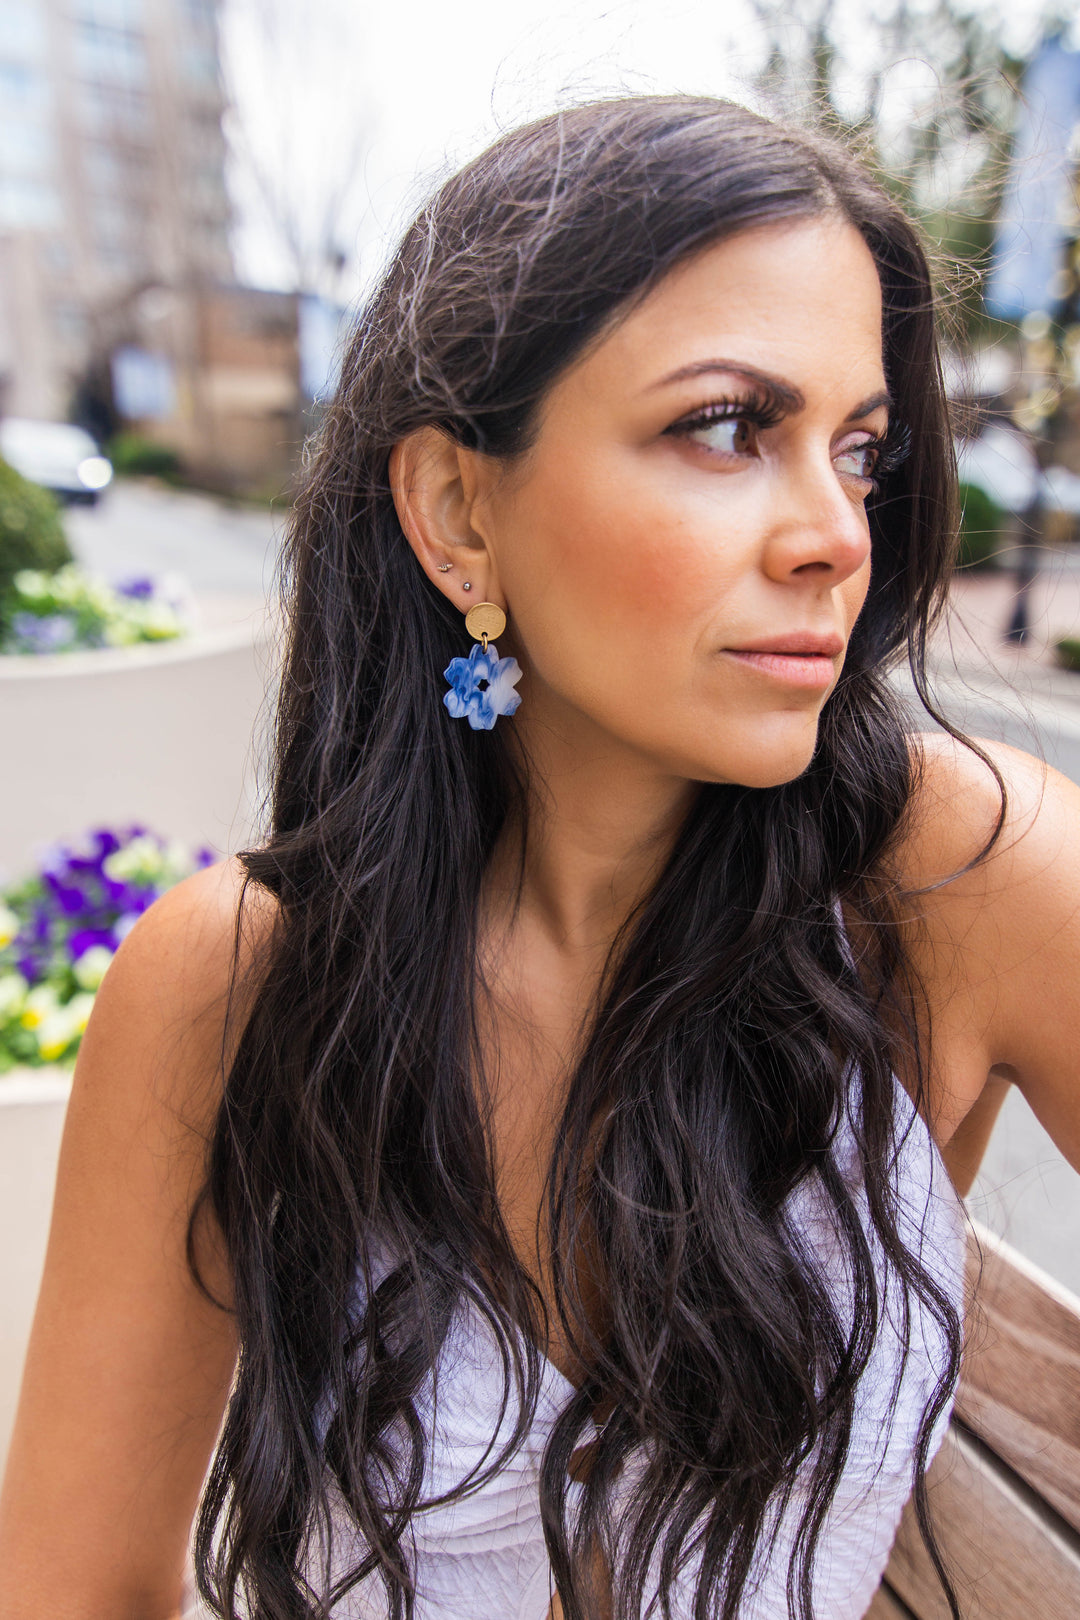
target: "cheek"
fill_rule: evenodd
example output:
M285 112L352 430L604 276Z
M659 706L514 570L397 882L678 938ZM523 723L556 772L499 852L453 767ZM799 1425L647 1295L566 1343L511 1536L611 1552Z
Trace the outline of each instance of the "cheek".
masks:
M543 579L543 594L565 623L604 646L608 656L624 661L639 660L651 645L693 634L695 620L704 617L722 590L727 559L703 538L701 525L680 521L676 502L658 498L655 483L632 486L624 479L592 477L586 480L553 479L537 490L529 532L529 575ZM530 588L522 576L522 590Z

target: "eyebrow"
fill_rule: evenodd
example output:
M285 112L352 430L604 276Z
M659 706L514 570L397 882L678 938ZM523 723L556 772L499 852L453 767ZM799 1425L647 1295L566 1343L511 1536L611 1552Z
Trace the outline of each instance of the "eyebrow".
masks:
M654 387L660 387L714 373L734 374L754 383L769 393L786 414L793 414L805 409L806 399L801 390L781 378L740 361L734 361L721 358L709 358L680 368L661 379ZM882 389L857 404L847 417L849 421L859 420L884 406L890 408L893 402L887 390Z

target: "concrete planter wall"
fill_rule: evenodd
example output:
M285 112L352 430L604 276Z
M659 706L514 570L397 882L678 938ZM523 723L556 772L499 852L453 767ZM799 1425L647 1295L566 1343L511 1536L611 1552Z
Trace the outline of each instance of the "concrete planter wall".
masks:
M256 798L255 750L262 727L264 696L272 680L273 638L266 620L165 644L34 658L0 657L0 741L7 789L0 797L0 879L21 875L43 842L76 836L90 825L140 823L190 844L207 843L225 853L243 846L251 834Z
M16 1070L0 1078L0 1270L0 1470L6 1457L23 1363L44 1260L62 1128L71 1085L71 1069Z
M3 751L4 792L0 796L0 883L20 876L31 867L41 844L77 836L92 826L140 823L191 846L207 844L225 854L245 846L253 832L265 695L272 684L275 639L268 619L165 644L38 658L0 657L0 747ZM44 1259L64 1114L70 1090L70 1070L21 1070L0 1078L0 1416L0 1465L6 1454L24 1356Z

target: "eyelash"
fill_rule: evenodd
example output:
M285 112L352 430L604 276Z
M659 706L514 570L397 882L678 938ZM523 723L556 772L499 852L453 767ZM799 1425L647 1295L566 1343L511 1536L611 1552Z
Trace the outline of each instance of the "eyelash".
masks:
M765 430L779 424L785 413L781 407L764 397L748 397L742 399L722 398L711 402L690 416L682 418L663 431L668 436L681 437L720 421L746 421L757 430ZM911 445L911 431L902 423L892 422L884 435L871 435L856 448L875 451L873 474L869 479L874 494L878 493L884 479L901 465L909 453Z

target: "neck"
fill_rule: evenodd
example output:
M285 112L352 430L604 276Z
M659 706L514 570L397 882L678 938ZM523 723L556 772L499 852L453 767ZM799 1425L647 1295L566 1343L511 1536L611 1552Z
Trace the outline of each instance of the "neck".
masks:
M522 851L521 826L509 825L495 853L488 879L488 903L492 915L512 916L515 929L526 920L531 931L539 928L550 946L573 958L602 959L622 924L648 892L667 859L698 790L698 784L668 773L575 712L534 717L514 734L514 745L527 760L531 794L527 840Z

